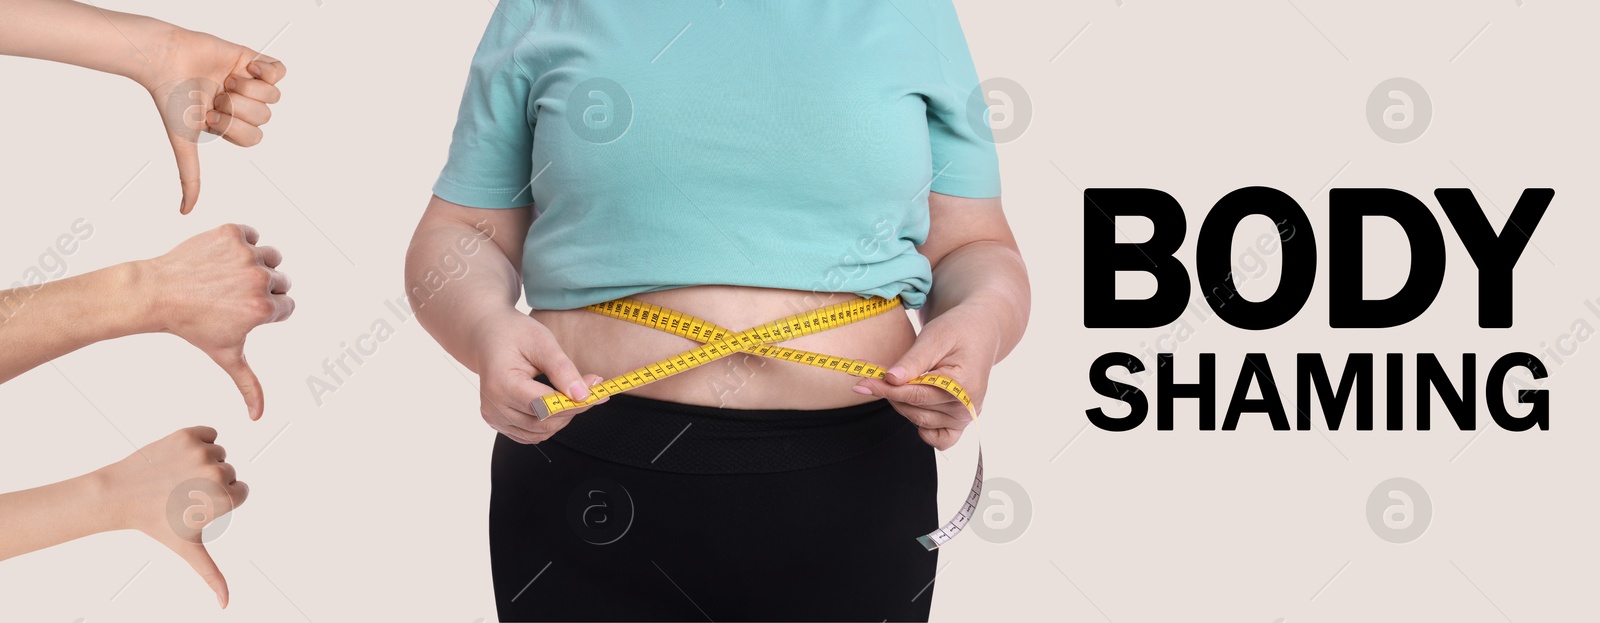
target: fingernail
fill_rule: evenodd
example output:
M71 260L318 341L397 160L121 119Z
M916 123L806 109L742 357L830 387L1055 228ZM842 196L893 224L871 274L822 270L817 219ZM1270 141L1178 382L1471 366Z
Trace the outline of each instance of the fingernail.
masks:
M210 111L207 115L207 120L208 124L216 124L220 122L220 114L216 111Z
M872 395L873 391L866 387L857 385L852 387L852 390L859 394L868 395Z
M252 63L247 66L249 73L258 78L261 76L261 71L258 65L254 63Z
M888 375L895 378L892 380L901 381L906 380L906 372L904 368L899 366L895 366L887 371Z
M567 393L570 398L576 401L582 401L587 399L589 395L589 390L582 380L572 382L569 387Z
M220 608L224 609L227 607L227 603L223 593L217 591L216 595L218 603Z
M230 75L225 81L225 88L230 91L236 89L236 79Z

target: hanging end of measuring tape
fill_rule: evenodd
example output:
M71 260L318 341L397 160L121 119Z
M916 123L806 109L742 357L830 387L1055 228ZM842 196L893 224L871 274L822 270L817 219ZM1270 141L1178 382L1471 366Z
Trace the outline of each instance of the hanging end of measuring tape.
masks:
M978 452L977 469L968 496L957 514L939 528L925 535L917 537L918 542L929 551L933 551L954 538L964 530L972 517L976 515L978 505L983 487L983 460L981 447Z

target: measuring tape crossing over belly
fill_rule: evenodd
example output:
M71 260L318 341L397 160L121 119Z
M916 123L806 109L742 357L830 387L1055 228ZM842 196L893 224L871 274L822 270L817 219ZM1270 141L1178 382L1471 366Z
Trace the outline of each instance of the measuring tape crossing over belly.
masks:
M584 307L589 311L670 333L702 343L697 347L604 381L590 388L590 396L582 401L575 401L558 392L545 395L530 405L540 419L562 411L592 404L608 396L622 393L740 352L838 371L857 377L884 379L887 369L869 362L809 352L780 346L776 343L850 324L900 307L901 299L875 297L868 299L857 299L793 315L742 331L734 332L693 316L633 299L625 298ZM962 531L974 513L982 490L983 466L980 446L975 477L967 498L955 516L937 529L916 539L928 550L936 549ZM971 398L955 380L938 374L924 374L907 382L936 387L949 393L965 406L975 420L977 413Z

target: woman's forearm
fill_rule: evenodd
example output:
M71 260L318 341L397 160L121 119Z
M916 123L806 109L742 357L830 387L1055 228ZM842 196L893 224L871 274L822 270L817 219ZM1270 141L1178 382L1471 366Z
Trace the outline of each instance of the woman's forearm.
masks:
M161 20L108 10L68 0L9 0L0 3L0 54L55 61L134 78L152 70L152 59L161 57L156 52L178 28Z
M0 382L5 382L39 365L96 342L160 329L151 323L153 315L144 293L150 289L141 285L141 265L135 261L60 280L0 291Z
M107 520L110 515L103 506L103 487L95 473L57 483L13 493L0 494L0 560L6 559L94 534L116 529L113 522Z
M1027 326L1031 305L1031 291L1024 262L1016 247L997 241L973 241L953 250L940 259L933 272L934 287L920 313L924 324L956 305L977 307L984 310L983 316L994 320L999 342L995 357L997 362L1007 356L1019 342Z
M475 372L480 372L475 336L487 319L510 312L515 313L521 290L520 272L508 255L510 246L496 236L515 237L527 227L515 219L477 222L437 215L430 205L430 212L419 225L407 253L405 270L408 299L421 324L450 355Z

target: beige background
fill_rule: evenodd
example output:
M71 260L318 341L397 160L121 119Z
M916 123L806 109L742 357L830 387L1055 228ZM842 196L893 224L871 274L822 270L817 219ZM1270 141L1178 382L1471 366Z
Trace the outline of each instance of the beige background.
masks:
M1463 433L1442 418L1430 432L1274 432L1256 415L1234 432L1197 432L1192 405L1180 407L1177 431L1112 433L1086 426L1083 409L1112 404L1088 391L1087 364L1107 350L1139 351L1172 329L1086 331L1082 325L1081 187L1153 186L1173 194L1189 212L1191 235L1208 206L1234 188L1265 184L1296 197L1318 228L1319 278L1326 275L1328 187L1394 187L1422 198L1442 221L1432 189L1471 186L1498 229L1523 187L1555 187L1557 197L1516 270L1515 328L1477 329L1475 270L1451 228L1444 227L1449 269L1438 301L1415 323L1385 331L1331 331L1321 279L1301 315L1273 332L1243 332L1212 318L1176 347L1180 379L1193 379L1197 353L1217 352L1219 385L1231 389L1243 352L1268 352L1291 397L1293 352L1323 352L1336 370L1348 352L1438 352L1450 369L1463 351L1480 352L1479 385L1493 359L1511 350L1544 351L1592 315L1595 207L1594 5L1577 1L1335 2L1329 0L958 2L981 75L1014 79L1033 106L1029 127L1001 150L1008 208L1035 279L1034 322L1022 347L996 370L981 432L991 476L1013 479L1031 502L1031 525L1009 544L967 534L942 551L934 619L1023 618L1083 621L1539 621L1589 618L1596 568L1594 469L1596 345L1561 342L1570 354L1551 366L1552 430L1516 434L1490 427ZM0 235L0 284L19 278L76 218L88 219L95 232L67 261L71 274L163 252L182 239L223 222L249 222L286 253L300 307L292 321L257 330L247 350L269 393L266 418L250 423L228 379L197 351L165 335L95 345L0 386L0 491L35 486L95 469L183 425L214 425L253 495L211 549L231 582L234 606L219 616L210 594L179 559L133 532L101 535L0 563L0 619L23 621L494 621L485 533L491 432L475 414L474 378L448 360L417 324L395 318L384 302L401 296L401 255L443 159L469 57L493 6L487 2L395 4L348 0L234 3L111 2L267 50L291 68L265 143L248 151L217 143L204 149L204 194L195 215L179 218L175 167L145 93L121 79L34 61L1 58L0 179L7 193ZM1423 537L1401 546L1378 538L1366 519L1366 497L1387 478L1407 477L1427 488L1435 514ZM1418 141L1386 143L1366 120L1367 95L1388 77L1412 78L1432 97L1433 120ZM318 408L306 379L381 319L396 333ZM1398 286L1405 247L1393 230L1375 227L1368 259L1375 295ZM950 509L969 475L977 437L968 438L941 467ZM1278 279L1271 262L1245 293L1262 297ZM1267 227L1240 230L1238 254ZM1125 235L1148 235L1137 223L1124 223ZM1179 256L1193 266L1192 235Z

